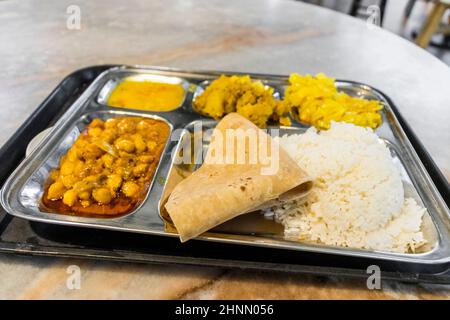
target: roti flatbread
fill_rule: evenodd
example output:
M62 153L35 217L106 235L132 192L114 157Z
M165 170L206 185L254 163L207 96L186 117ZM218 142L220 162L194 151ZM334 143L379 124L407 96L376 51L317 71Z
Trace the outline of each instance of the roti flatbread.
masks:
M222 119L217 125L212 134L210 144L204 162L200 168L187 178L180 182L171 193L165 207L183 243L209 230L214 227L239 215L269 207L284 201L290 201L304 196L312 188L312 181L307 175L278 143L247 119L235 113L231 113Z

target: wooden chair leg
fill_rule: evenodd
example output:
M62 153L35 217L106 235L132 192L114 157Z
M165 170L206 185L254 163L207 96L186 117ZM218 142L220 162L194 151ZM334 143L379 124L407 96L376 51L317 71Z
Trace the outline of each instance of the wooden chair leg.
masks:
M417 45L423 48L427 47L432 37L438 28L447 7L448 6L444 4L440 2L436 3L427 19L423 28L418 36L416 40Z

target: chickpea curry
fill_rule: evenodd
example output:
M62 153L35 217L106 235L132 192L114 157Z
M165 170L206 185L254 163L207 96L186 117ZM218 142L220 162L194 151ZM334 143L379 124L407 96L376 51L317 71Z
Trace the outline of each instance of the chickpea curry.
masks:
M93 216L108 216L128 213L144 200L170 132L168 124L160 120L140 117L120 117L106 120L94 119L80 135L74 144L60 160L60 166L50 173L48 187L44 193L42 201L44 206L54 212Z

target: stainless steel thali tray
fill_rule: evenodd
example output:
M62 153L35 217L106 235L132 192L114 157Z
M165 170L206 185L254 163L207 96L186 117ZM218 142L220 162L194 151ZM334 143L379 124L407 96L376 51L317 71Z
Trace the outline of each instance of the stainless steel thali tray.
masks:
M200 123L206 128L214 126L215 122L194 112L191 107L192 101L208 82L224 72L187 72L176 70L136 67L116 67L103 72L86 90L60 118L38 147L17 168L3 186L1 198L2 205L11 215L30 220L63 225L95 228L172 237L178 236L167 229L160 215L161 200L168 191L168 185L177 169L173 164L171 154L175 152L195 123ZM134 211L122 217L102 219L85 217L79 217L43 212L38 205L49 170L57 165L61 154L65 153L89 120L95 117L108 118L122 115L152 117L164 120L171 126L172 134L167 144L147 197L142 205ZM421 252L413 254L401 254L324 246L284 240L282 236L282 229L265 226L266 221L261 221L259 216L256 220L242 221L222 226L198 238L201 240L290 250L396 262L413 270L419 269L437 273L442 272L449 268L450 258L450 220L449 210L410 143L391 108L387 99L378 91L367 86L350 82L337 81L338 88L352 95L383 101L385 106L383 113L383 124L376 130L381 142L387 145L402 174L406 192L427 208L429 215L425 220L426 234L430 245ZM180 108L170 112L159 113L109 107L105 102L109 93L121 80L130 76L157 77L161 81L180 83L186 90L186 95ZM278 90L277 94L282 95L288 77L269 75L249 75L256 79L261 79ZM282 133L302 132L307 128L297 122L293 127L281 128ZM187 129L180 137L180 129ZM245 224L248 228L236 227Z

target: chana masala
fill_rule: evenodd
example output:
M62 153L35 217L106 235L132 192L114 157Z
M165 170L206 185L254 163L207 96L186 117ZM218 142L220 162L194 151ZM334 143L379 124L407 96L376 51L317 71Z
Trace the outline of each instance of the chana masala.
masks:
M144 200L170 132L169 125L163 121L151 118L135 117L121 117L105 120L95 119L88 125L65 155L61 157L59 167L53 170L50 174L48 185L42 199L43 206L55 212L78 215L108 216L125 214L131 211Z

